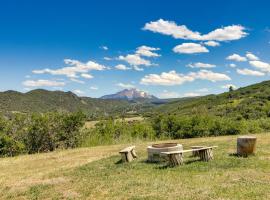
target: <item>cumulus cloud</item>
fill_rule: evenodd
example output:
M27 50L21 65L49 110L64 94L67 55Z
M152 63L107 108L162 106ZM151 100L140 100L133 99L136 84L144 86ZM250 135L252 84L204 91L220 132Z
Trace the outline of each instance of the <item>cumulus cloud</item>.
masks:
M91 85L90 90L98 90L98 87L92 86Z
M266 75L262 72L248 69L244 68L246 69L237 69L237 73L243 75L258 76L262 76Z
M157 57L162 56L154 51L157 51L161 49L159 48L151 47L143 45L137 48L134 54L128 54L125 56L121 55L116 59L127 62L130 66L132 66L134 70L139 71L144 71L143 66L149 67L147 66L155 66L158 64L153 63L149 60L144 58L145 57L149 57L147 58L153 57ZM123 66L118 67L119 70L124 70ZM125 70L127 69L126 67Z
M256 60L252 61L249 61L249 64L254 67L264 72L270 72L270 64L268 63Z
M23 82L23 85L29 87L52 87L63 86L66 84L63 82L51 80L46 80L40 79L38 80L27 80Z
M210 51L205 47L200 44L192 43L183 43L180 45L178 45L173 48L173 51L176 53L183 54L187 54L202 53L206 53Z
M216 65L205 63L198 62L196 63L191 63L187 65L188 67L193 68L212 68L216 67Z
M200 92L204 93L209 91L210 90L206 88L202 88L197 90L199 92Z
M161 49L159 48L149 47L144 45L139 47L138 47L136 51L136 54L147 57L158 57L161 55L159 54L158 54L152 51L157 51Z
M65 58L64 63L69 66L57 69L50 69L48 68L40 70L33 70L32 72L35 74L45 74L45 73L53 75L62 75L66 76L70 78L77 78L78 76L78 74L85 73L90 72L88 71L97 70L99 71L104 70L109 68L105 66L92 61L89 61L85 63L81 62L77 60L67 59L66 60Z
M161 94L160 92L159 96L158 94L159 98L167 99L172 98L176 98L180 97L180 94L176 92L172 91L163 90Z
M81 77L88 79L92 79L94 77L90 74L84 73L80 75L82 76Z
M129 54L125 56L121 56L117 57L119 58L119 60L125 61L131 65L132 66L138 66L142 65L146 66L150 66L153 64L150 61L140 57L140 55L134 54Z
M189 82L194 80L194 78L190 76L185 75L176 73L176 71L171 71L169 72L162 72L160 75L156 74L151 74L147 75L141 79L141 84L148 85L165 85L169 86L174 85L180 85L184 83L185 82L189 81Z
M195 77L193 78L195 79L208 80L213 82L220 81L224 81L231 80L231 79L228 75L220 73L213 72L209 70L201 70L198 72L193 72L189 73L189 76Z
M205 45L213 47L220 46L220 43L215 41L208 41L203 43L205 44Z
M131 84L120 83L116 84L116 85L122 88L135 88L135 86Z
M106 46L100 46L100 48L106 51L110 49Z
M103 59L108 61L113 60L112 58L108 57L105 56Z
M259 60L259 58L250 52L248 52L247 51L246 56L249 60L254 61Z
M85 84L85 82L81 80L74 78L70 78L71 81L74 82L82 84Z
M204 80L208 80L213 82L220 81L224 81L231 80L231 78L225 74L220 73L216 73L208 70L201 70L197 72L191 72L185 75L183 74L178 73L175 71L166 72L162 72L159 76L159 74L150 74L145 76L141 79L140 83L146 85L160 85L169 86L176 85L180 85L186 82L191 82L197 79Z
M192 97L201 96L201 94L199 93L193 92L189 92L187 93L186 93L182 96L185 97Z
M134 70L139 71L143 71L144 69L140 67L137 66L133 66Z
M236 64L232 63L228 65L232 68L235 68L236 66Z
M121 70L128 70L132 69L122 64L119 64L115 66L116 69Z
M237 54L233 54L229 56L225 59L239 62L242 62L247 61L246 57L243 57Z
M195 40L222 41L226 41L237 40L242 38L246 36L247 34L244 27L240 25L233 25L220 28L214 30L206 34L202 34L198 32L190 30L184 25L177 25L175 22L171 21L167 21L162 19L158 19L160 20L150 22L145 24L143 30L148 30L153 32L171 36L177 39Z

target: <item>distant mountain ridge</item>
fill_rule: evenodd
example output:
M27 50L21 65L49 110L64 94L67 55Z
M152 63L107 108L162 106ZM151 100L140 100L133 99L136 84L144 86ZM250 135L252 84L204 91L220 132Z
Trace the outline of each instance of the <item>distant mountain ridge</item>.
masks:
M48 112L52 111L71 112L82 111L91 116L95 117L111 115L119 115L124 113L133 112L137 113L156 105L149 102L128 101L127 99L105 99L85 97L80 97L72 92L56 91L50 91L42 89L36 89L25 93L9 90L4 92L0 92L0 112L4 113L17 112L27 113L38 112Z
M114 94L106 95L102 96L101 99L124 99L129 100L144 99L148 99L157 100L158 98L153 95L149 94L146 92L139 90L135 88L130 88L132 89L125 89Z

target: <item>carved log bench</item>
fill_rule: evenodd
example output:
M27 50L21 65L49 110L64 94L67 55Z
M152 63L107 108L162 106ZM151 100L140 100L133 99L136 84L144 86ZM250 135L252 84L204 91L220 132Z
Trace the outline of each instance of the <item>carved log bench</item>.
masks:
M137 156L135 150L135 146L131 146L129 147L125 147L127 148L123 149L120 151L118 152L121 154L122 162L130 162L136 158L137 158Z
M192 151L192 153L193 158L194 157L198 157L199 155L198 151ZM204 146L191 146L191 149L193 150L194 149L198 149L206 147Z
M200 157L200 160L207 162L213 159L213 148L215 148L218 146L212 146L210 147L205 147L197 149L184 150L180 151L162 152L161 153L162 155L167 156L168 161L170 166L175 166L184 164L183 163L183 154L187 152L197 152L199 157Z

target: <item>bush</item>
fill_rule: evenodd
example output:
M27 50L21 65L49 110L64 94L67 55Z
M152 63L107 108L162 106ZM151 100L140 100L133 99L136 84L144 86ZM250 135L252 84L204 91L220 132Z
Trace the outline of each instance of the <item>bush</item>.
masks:
M13 116L9 119L0 118L1 145L0 155L15 155L23 152L30 153L45 152L52 151L57 148L73 148L80 145L81 139L81 129L85 122L85 115L79 112L70 114L58 113L33 114L29 115L21 114L17 114Z
M156 136L154 131L150 123L146 122L131 122L119 121L111 119L110 120L102 121L97 124L95 128L91 129L87 129L83 130L85 138L83 140L82 146L91 146L102 145L122 143L127 142L131 142L135 140L146 140L144 139L150 140L154 139Z
M20 142L16 141L8 136L2 133L0 133L0 155L10 156L14 156L24 152L24 145Z
M160 115L152 119L152 126L156 133L156 137L160 137L164 136L175 139L182 138L203 137L208 136L231 135L250 133L256 133L270 130L270 120L265 119L255 120L236 120L232 118L222 117L203 115L183 116L167 115Z

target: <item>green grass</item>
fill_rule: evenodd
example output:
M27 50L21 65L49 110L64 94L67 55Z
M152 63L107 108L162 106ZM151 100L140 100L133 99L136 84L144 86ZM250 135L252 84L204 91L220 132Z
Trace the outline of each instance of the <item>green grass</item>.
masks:
M245 158L236 157L232 155L235 151L236 141L236 136L231 136L177 140L186 149L193 145L218 145L219 147L214 150L215 159L208 163L199 161L187 154L185 157L185 165L173 168L167 167L165 163L157 164L152 164L145 162L146 158L146 147L148 143L144 143L136 144L139 158L133 162L128 164L122 164L118 162L120 158L117 151L126 145L85 148L37 155L23 156L11 158L0 159L1 182L0 195L3 199L111 199L188 199L196 200L213 199L270 199L270 134L258 134L257 149L256 155ZM31 166L31 162L33 168L27 171L19 173L15 176L12 175L12 170L20 170L24 165ZM26 180L24 186L17 183ZM9 169L3 167L8 165ZM6 170L6 175L2 172ZM81 161L76 164L79 159Z

